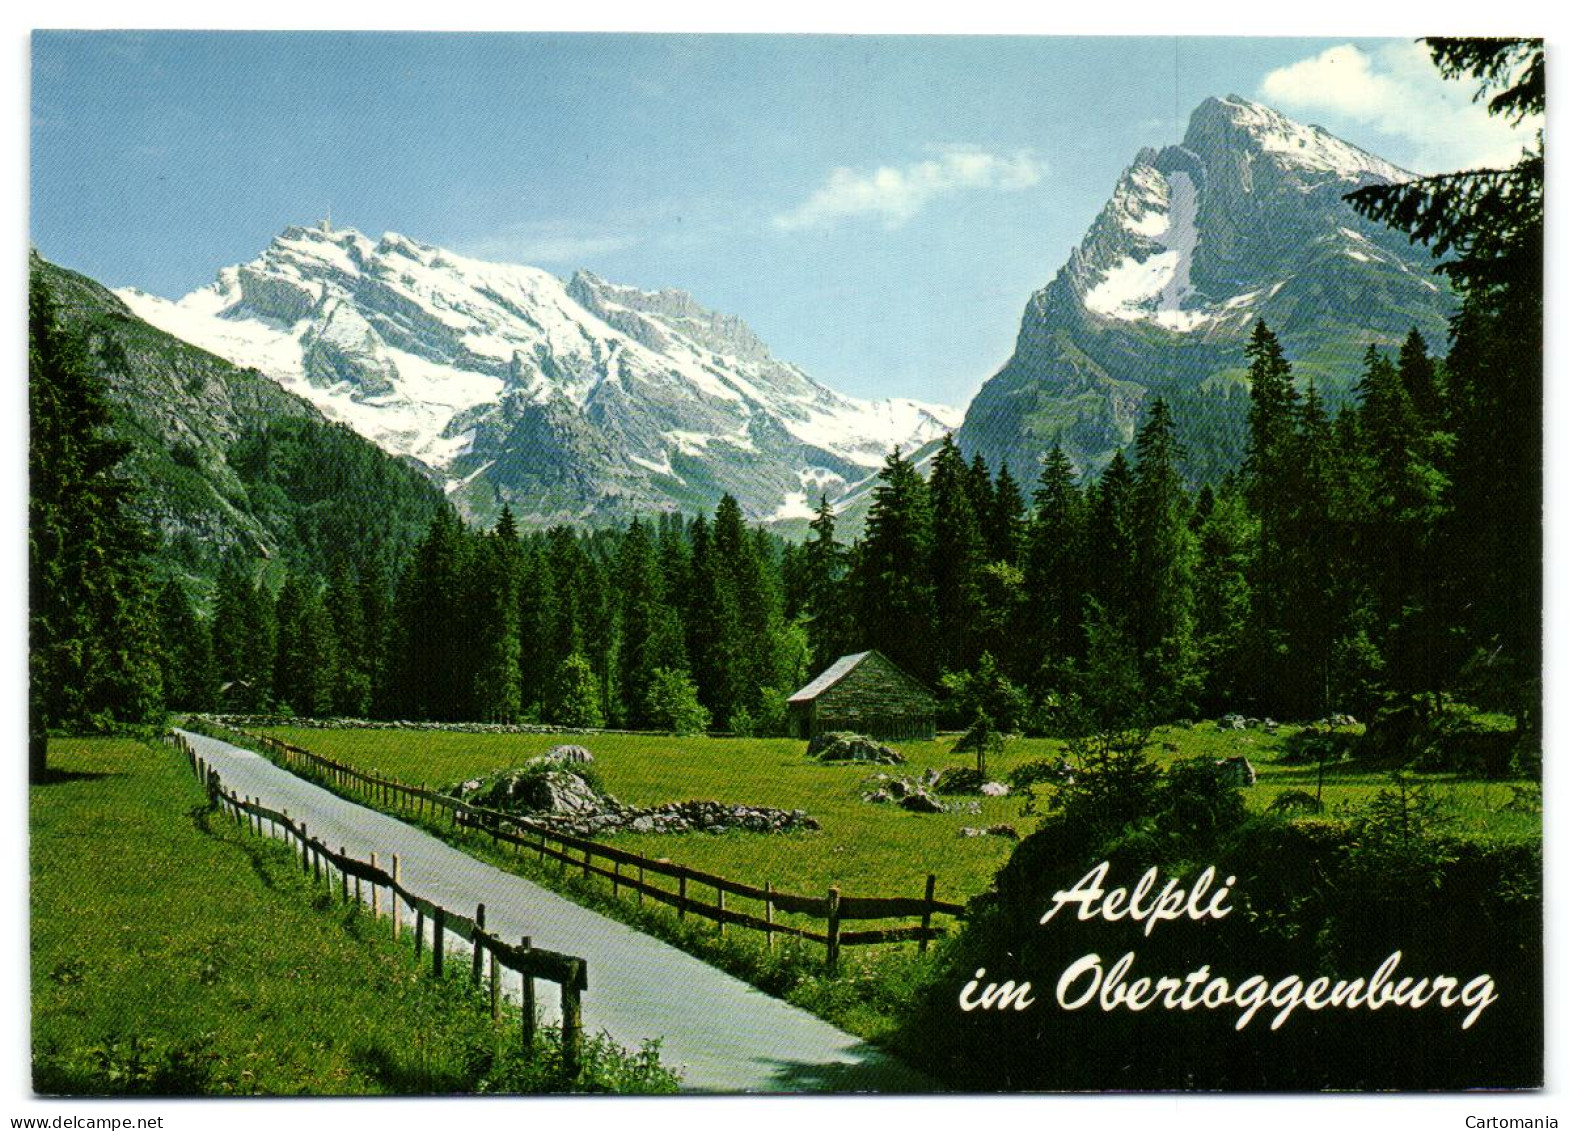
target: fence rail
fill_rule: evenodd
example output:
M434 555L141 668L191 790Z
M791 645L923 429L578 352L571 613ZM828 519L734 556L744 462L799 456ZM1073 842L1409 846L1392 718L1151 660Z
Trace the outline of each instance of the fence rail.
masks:
M935 899L936 875L928 873L922 897L863 897L842 895L836 886L820 897L775 890L770 883L760 887L564 833L517 816L470 804L437 791L372 774L276 738L204 721L206 728L227 732L259 747L291 771L312 774L345 792L357 790L379 804L420 817L444 815L454 827L464 825L487 833L494 842L512 844L514 848L611 881L614 896L623 888L676 909L680 918L690 914L715 922L721 931L731 925L761 931L772 948L775 935L798 938L825 946L829 968L836 967L842 946L914 942L923 953L931 940L946 935L946 929L931 922L935 914L963 918L965 905ZM920 917L920 924L872 930L843 931L844 922ZM823 931L774 921L776 912L825 921ZM726 895L762 903L764 915L747 914L726 906ZM676 880L676 891L647 882L649 873ZM713 892L712 903L697 899L693 886Z
M582 995L587 989L587 963L580 957L534 947L528 937L513 945L485 928L485 904L478 904L473 918L435 903L403 886L399 856L393 854L391 871L379 866L374 852L366 862L349 855L345 849L335 851L310 834L307 825L290 817L286 811L272 809L225 788L216 769L207 764L183 735L174 735L175 744L206 788L210 803L259 835L275 835L299 853L305 874L333 888L335 870L343 901L364 899L362 885L369 886L369 901L376 919L381 917L381 889L387 890L394 941L400 937L404 904L412 911L416 958L423 952L428 922L434 976L444 977L447 956L446 935L450 933L471 944L471 983L481 987L488 955L491 1016L500 1020L502 969L514 972L522 983L522 1036L525 1046L533 1045L538 1023L535 978L559 986L563 1071L569 1080L577 1080L582 1068Z

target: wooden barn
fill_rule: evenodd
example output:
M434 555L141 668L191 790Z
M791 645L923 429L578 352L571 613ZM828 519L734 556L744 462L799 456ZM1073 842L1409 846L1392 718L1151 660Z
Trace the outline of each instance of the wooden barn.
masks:
M851 731L884 741L930 739L935 735L936 699L926 688L878 652L868 651L841 657L787 700L792 737L808 740L822 732Z

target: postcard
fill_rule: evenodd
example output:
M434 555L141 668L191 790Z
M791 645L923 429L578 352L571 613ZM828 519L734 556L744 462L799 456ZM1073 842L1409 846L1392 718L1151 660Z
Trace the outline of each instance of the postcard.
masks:
M29 292L29 804L32 1088L39 1097L703 1094L1052 1097L1080 1093L1526 1093L1545 1086L1543 898L1543 41L1536 39L120 31L33 32Z

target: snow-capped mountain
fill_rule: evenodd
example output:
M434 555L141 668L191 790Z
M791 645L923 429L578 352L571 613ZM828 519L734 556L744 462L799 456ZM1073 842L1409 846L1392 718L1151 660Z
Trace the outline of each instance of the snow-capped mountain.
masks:
M865 401L839 394L775 357L740 319L708 311L682 291L641 291L579 272L567 283L540 269L480 261L390 233L378 240L326 224L286 229L254 262L221 270L216 281L174 302L128 288L119 296L146 321L240 365L254 367L392 453L416 458L440 476L459 507L484 520L508 502L521 519L591 521L656 509L710 510L724 492L733 493L753 519L806 518L820 491L833 497L878 468L890 447L917 445L958 425L958 411L908 400Z
M1343 197L1361 185L1405 181L1412 175L1314 126L1302 125L1266 107L1234 96L1207 100L1194 112L1182 144L1138 153L1082 242L1052 282L1032 297L1022 320L1014 356L975 396L958 439L963 447L1028 474L1057 442L1081 470L1094 472L1131 441L1148 400L1162 395L1172 402L1194 475L1210 479L1236 465L1245 440L1246 386L1242 344L1260 316L1278 334L1300 380L1311 377L1331 402L1344 396L1357 378L1366 345L1398 343L1414 324L1434 347L1441 347L1453 299L1432 272L1432 260L1399 233L1361 219Z

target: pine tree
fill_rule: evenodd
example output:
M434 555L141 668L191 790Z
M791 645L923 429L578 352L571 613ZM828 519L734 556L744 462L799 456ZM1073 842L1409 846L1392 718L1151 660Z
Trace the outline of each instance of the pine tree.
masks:
M621 541L615 565L615 578L619 641L617 664L620 719L629 726L640 729L651 725L650 694L657 670L686 672L686 658L679 622L667 604L657 548L648 526L635 518Z
M1437 532L1456 631L1473 651L1474 693L1515 713L1520 732L1533 742L1539 737L1542 582L1542 435L1544 160L1543 136L1539 128L1514 165L1505 169L1477 169L1364 188L1348 197L1359 212L1404 231L1443 260L1434 270L1449 277L1464 297L1461 312L1451 321L1451 347L1446 366L1449 418L1454 424L1454 455L1449 464L1450 506ZM1545 63L1541 39L1434 38L1427 41L1438 70L1447 78L1474 81L1491 114L1518 124L1545 111Z
M862 646L879 650L917 678L932 679L936 674L936 650L930 637L937 615L930 569L934 541L931 493L913 465L895 448L879 473L863 536L852 566L851 583Z
M1021 490L1009 471L1008 465L1005 460L999 468L994 491L989 525L988 542L991 560L1017 566L1022 565L1026 522L1026 510Z
M1070 462L1059 445L1055 445L1045 458L1034 497L1035 508L1029 527L1023 583L1026 595L1021 636L1032 644L1025 669L1033 679L1043 664L1057 665L1080 652L1082 612L1088 566L1082 559L1080 547L1084 529L1085 503Z
M1245 349L1250 380L1249 438L1242 473L1245 494L1259 525L1258 544L1249 581L1253 619L1248 635L1252 656L1248 668L1255 676L1252 697L1260 701L1285 683L1288 654L1285 625L1289 617L1286 550L1284 544L1292 500L1292 458L1298 421L1299 404L1290 369L1278 340L1260 319Z
M1088 592L1104 610L1107 619L1126 633L1128 620L1134 609L1137 580L1134 571L1134 556L1137 536L1134 507L1135 481L1129 464L1120 451L1115 453L1090 495L1086 534L1083 545L1094 553L1096 564L1089 572Z
M54 301L34 259L29 286L29 684L29 773L35 782L47 775L47 739L50 728L101 729L118 724L151 725L163 710L156 613L145 557L152 547L152 536L131 516L132 486L116 472L129 447L113 438L106 393L80 343L60 327Z
M1204 707L1213 714L1232 709L1255 684L1249 667L1252 657L1247 645L1247 634L1252 620L1250 579L1257 540L1257 525L1234 479L1222 483L1220 490L1210 493L1210 505L1196 508L1203 517L1196 532L1198 547L1195 581L1196 613L1195 632L1206 673Z
M1401 382L1426 433L1447 428L1447 412L1436 361L1429 355L1426 342L1414 326L1401 346L1398 357L1397 368Z
M556 598L555 580L545 545L535 539L523 549L520 562L518 627L520 644L519 662L520 702L523 713L542 710L550 682L568 654L555 652L555 630L559 617Z
M473 673L467 717L485 722L515 722L521 713L521 649L519 625L520 553L515 525L509 507L505 507L491 534L478 539L468 558L466 624Z
M813 670L820 670L849 650L851 644L845 622L844 579L847 562L846 548L835 539L836 524L832 506L824 493L810 527L812 536L805 548L803 573L804 609Z
M339 557L332 565L328 581L326 607L332 622L337 663L332 695L334 713L349 717L363 717L370 711L372 694L372 673L374 666L366 625L362 582L345 557Z
M209 624L196 615L182 586L171 577L165 584L158 597L158 619L161 647L160 661L165 701L171 709L189 711L209 711L215 707L216 683L213 667L212 640Z
M936 662L942 671L962 671L972 667L979 653L975 635L981 611L980 571L987 559L987 548L971 493L975 478L949 434L933 458L930 485L932 516L932 555L930 569L936 609ZM985 464L980 463L975 473L985 475ZM990 499L989 478L984 497Z
M1136 465L1132 497L1133 565L1132 607L1129 622L1145 682L1168 698L1172 710L1182 706L1197 692L1199 676L1194 630L1194 551L1189 523L1190 505L1178 467L1183 454L1176 440L1174 422L1165 400L1157 398L1136 438Z

